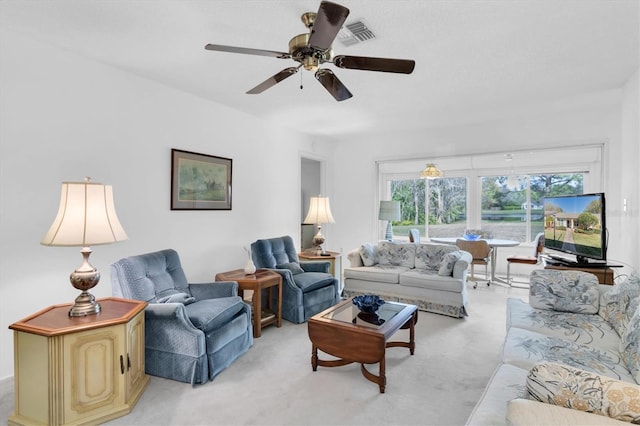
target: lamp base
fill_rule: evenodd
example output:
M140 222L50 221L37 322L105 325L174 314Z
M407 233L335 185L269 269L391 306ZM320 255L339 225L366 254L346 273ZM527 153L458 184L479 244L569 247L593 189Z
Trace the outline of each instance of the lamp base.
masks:
M74 288L81 290L81 294L75 299L75 302L69 312L69 317L77 317L98 314L101 310L99 303L95 302L95 297L87 291L96 286L100 279L100 274L97 269L92 266L89 262L89 257L92 250L88 247L84 247L81 251L83 258L83 262L81 266L71 273L70 280Z
M322 244L324 244L325 240L325 239L321 232L321 225L318 225L318 231L316 235L314 237L312 243L316 248L315 250L315 254L316 256L320 256L324 254L325 253Z
M391 221L388 221L385 236L385 240L392 241L393 239L393 230Z
M74 304L69 311L68 315L71 317L80 317L84 316L97 314L101 312L101 307L99 303L95 301L95 297L87 291L83 291L75 300Z

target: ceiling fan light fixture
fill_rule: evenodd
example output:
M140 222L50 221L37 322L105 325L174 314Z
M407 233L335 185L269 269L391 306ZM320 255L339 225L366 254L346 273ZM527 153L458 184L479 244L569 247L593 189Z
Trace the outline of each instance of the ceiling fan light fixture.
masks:
M428 163L425 169L420 172L420 178L425 179L433 179L442 178L445 174L441 171L443 170L438 169L434 163Z

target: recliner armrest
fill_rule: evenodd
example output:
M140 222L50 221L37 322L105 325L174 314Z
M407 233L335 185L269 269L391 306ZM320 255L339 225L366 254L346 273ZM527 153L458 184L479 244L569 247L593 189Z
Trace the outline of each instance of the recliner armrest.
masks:
M193 283L189 284L189 290L192 296L199 300L212 299L216 298L238 296L238 285L236 281L218 281L220 282L208 283Z
M305 272L321 272L328 273L330 268L330 262L326 261L314 261L312 262L300 262L300 265Z
M205 338L204 333L193 325L186 314L185 306L180 303L149 303L145 309L145 346L153 348L162 349L163 351L200 356L205 347Z

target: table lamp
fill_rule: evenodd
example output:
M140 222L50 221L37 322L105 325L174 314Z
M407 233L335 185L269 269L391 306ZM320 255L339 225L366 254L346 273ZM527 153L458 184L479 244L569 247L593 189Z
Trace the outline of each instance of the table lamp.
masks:
M89 246L114 243L128 238L117 217L114 206L112 186L89 182L91 178L85 178L85 182L63 182L58 213L52 225L41 242L44 246L73 246L82 247L83 264L70 274L71 285L81 291L69 312L69 316L78 317L100 313L101 308L95 297L87 291L98 284L100 277L98 270L89 263L89 257L92 251Z
M385 240L389 241L393 240L393 236L392 221L396 221L401 219L401 209L400 202L394 201L380 201L379 212L379 220L386 220L387 224L385 236Z
M312 244L316 247L315 255L327 255L322 246L325 241L325 239L321 232L321 225L327 223L335 223L334 219L331 212L329 198L319 196L317 197L311 197L310 200L309 209L306 217L303 223L306 224L316 224L318 231L316 235L313 238Z

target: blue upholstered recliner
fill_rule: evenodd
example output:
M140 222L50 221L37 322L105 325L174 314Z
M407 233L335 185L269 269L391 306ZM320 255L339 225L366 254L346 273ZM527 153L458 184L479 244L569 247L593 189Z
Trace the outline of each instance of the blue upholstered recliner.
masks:
M339 281L329 273L329 262L300 262L292 239L289 235L283 237L259 240L251 244L252 258L257 268L269 268L282 275L283 280L282 297L282 318L294 323L303 323L315 314L336 304L340 300L339 289Z
M245 353L253 343L251 319L251 307L238 296L238 286L236 282L223 282L196 284L188 283L176 251L168 249L160 251L121 259L111 265L112 292L114 296L145 301L149 303L145 311L145 355L146 373L193 384L202 383L212 379L241 355Z

